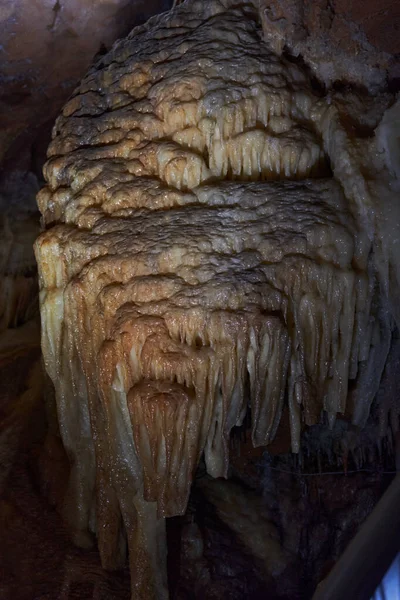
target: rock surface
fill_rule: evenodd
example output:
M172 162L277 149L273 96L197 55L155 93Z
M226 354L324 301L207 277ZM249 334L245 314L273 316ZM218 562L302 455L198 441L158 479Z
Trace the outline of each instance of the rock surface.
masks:
M132 27L148 19L151 15L168 9L172 3L168 0L141 0L133 2L126 0L15 0L5 0L0 7L1 44L0 49L1 72L0 113L0 162L5 157L16 160L22 160L17 155L29 150L33 142L42 136L47 137L57 113L95 57L111 47L116 39L126 35Z
M0 597L22 600L57 598L64 600L126 600L131 595L128 568L112 573L102 570L98 551L74 547L59 515L70 468L60 439L54 405L43 400L46 385L41 374L38 326L36 320L36 270L30 246L39 228L39 217L33 203L54 118L93 59L108 50L116 38L125 35L133 25L170 6L168 0L129 2L125 0L35 0L4 0L0 7L1 50L0 133L0 226L3 243L0 248L0 532ZM211 481L200 465L185 516L173 518L167 528L169 554L169 585L171 597L178 600L228 597L239 600L269 597L292 600L309 598L319 580L324 577L381 495L392 475L388 473L315 474L341 455L344 470L357 470L369 461L389 471L394 467L384 459L392 452L386 430L398 427L399 407L395 400L400 352L399 343L395 339L383 378L375 422L361 435L346 422L344 443L341 431L326 445L320 430L312 434L308 442L310 477L300 475L287 455L291 443L288 411L284 408L282 421L268 455L244 442L230 451L233 482ZM399 4L392 0L360 2L314 0L306 4L295 0L262 0L264 39L291 61L312 72L314 92L322 96L331 86L332 98L347 133L371 137L382 113L394 101L391 92L399 88ZM365 95L365 89L382 92L377 98ZM269 540L269 544L260 543L260 530ZM377 438L381 456L377 458L374 442Z

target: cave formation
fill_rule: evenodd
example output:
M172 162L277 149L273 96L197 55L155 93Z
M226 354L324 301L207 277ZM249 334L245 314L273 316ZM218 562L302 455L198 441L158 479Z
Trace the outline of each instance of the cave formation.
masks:
M43 172L46 184L37 195L42 231L34 245L39 274L42 354L45 374L36 366L29 398L45 395L48 427L44 448L61 439L69 464L64 473L65 489L54 502L75 545L89 549L95 538L104 570L122 570L129 555L132 598L168 598L166 517L184 516L199 465L208 473L199 486L224 521L224 506L243 515L247 501L263 519L259 498L232 482L223 495L211 480L229 477L232 445L240 432L247 431L253 446L268 450L284 431L290 441L285 454L302 464L317 460L357 468L389 456L398 430L399 292L400 277L398 185L400 109L393 93L384 88L383 70L365 60L361 69L348 57L334 70L277 18L272 6L250 1L189 0L137 27L98 59L69 98L55 122ZM28 210L20 234L18 219L5 221L4 279L0 297L5 332L25 320L31 331L36 279L23 265L37 231ZM260 559L264 552L252 541L251 516L243 527L230 525ZM348 86L331 85L347 73ZM41 479L52 480L41 461ZM273 552L275 562L282 551L278 543Z

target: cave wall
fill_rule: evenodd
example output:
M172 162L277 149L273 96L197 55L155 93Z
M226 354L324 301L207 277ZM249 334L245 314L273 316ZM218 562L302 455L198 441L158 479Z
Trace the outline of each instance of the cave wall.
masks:
M152 15L167 10L171 4L170 0L83 0L5 0L0 7L1 52L0 97L0 161L7 157L20 161L33 141L45 144L49 141L49 131L56 116L61 107L96 56L108 50L115 40L126 35L134 26L144 22ZM42 143L41 134L45 138Z
M41 158L36 166L39 172L44 148L48 141L50 127L62 105L97 54L108 50L115 40L127 34L132 27L147 20L150 16L168 9L173 0L81 0L4 0L0 8L1 45L0 50L0 162L6 157L19 161L35 140L38 146L42 145ZM337 79L345 78L369 85L368 78L383 87L387 81L394 87L400 75L398 57L400 52L399 39L400 6L395 0L356 2L317 0L305 3L300 0L260 0L266 35L275 38L274 44L286 45L291 52L308 60L323 64L317 70L323 80L330 82L334 80L339 56L347 63L337 74Z
M398 58L400 50L398 30L399 30L400 8L397 2L390 0L382 2L375 0L364 2L337 0L314 0L310 3L299 0L261 0L260 4L266 38L281 52L285 49L295 56L300 56L318 79L328 87L336 83L348 83L371 90L381 90L387 86L395 88L398 84L399 71Z
M3 325L0 343L0 366L2 377L0 392L0 492L0 524L10 539L13 526L18 532L16 546L8 542L0 555L0 566L7 575L0 592L10 597L31 599L44 591L52 594L55 588L47 587L46 581L61 582L67 598L92 598L96 592L105 597L126 598L129 594L128 574L124 572L117 581L101 570L96 552L85 554L70 545L60 520L43 502L43 494L50 496L56 505L63 475L46 484L38 471L36 458L40 455L42 471L57 464L62 474L64 457L61 448L47 445L43 454L43 423L46 416L42 401L43 377L41 373L39 332L35 315L36 271L31 246L40 224L34 198L41 184L41 171L53 122L60 109L94 58L109 49L113 42L153 14L168 9L171 2L158 0L131 2L125 0L85 1L6 0L0 7L1 52L0 99L0 228L4 242L0 255L1 260L0 321ZM308 3L293 0L261 1L265 39L278 51L309 67L316 81L316 89L324 93L332 87L339 93L350 84L361 94L379 91L383 109L391 102L399 81L399 3L392 1L349 2L318 0ZM387 476L354 479L332 498L329 490L336 485L336 479L323 479L312 485L311 495L304 499L304 482L282 481L286 475L271 475L269 462L261 454L251 455L239 465L234 461L233 474L257 495L269 494L268 507L257 523L263 526L275 514L275 526L270 529L273 540L286 538L287 564L291 573L300 567L294 558L300 547L310 564L319 560L318 575L307 573L309 590L325 572L376 502L387 483ZM182 555L177 596L187 597L194 576L199 599L212 581L215 598L221 595L220 579L238 582L232 597L242 598L244 593L262 593L264 572L262 566L265 556L257 557L253 582L241 580L241 573L254 563L247 539L241 542L233 567L224 566L212 552L228 557L227 542L238 543L231 530L224 536L224 522L235 517L244 507L233 509L228 500L232 491L229 485L212 490L207 481L195 491L189 516L177 529L183 528ZM24 586L19 585L20 572L14 566L25 538L33 532L32 545L21 563L25 570ZM44 544L53 575L46 575L47 566L42 558L39 569L35 557ZM279 508L279 491L284 488L287 506ZM368 120L364 113L355 117L358 126ZM210 512L204 516L201 506L204 501L210 504ZM310 526L306 524L311 511L319 512ZM286 439L279 450L280 454L287 452L289 444ZM269 473L269 488L265 489L265 470ZM293 531L290 523L294 518L299 525ZM275 466L284 469L286 457ZM289 589L287 597L295 598L295 591ZM368 128L377 124L372 115ZM224 505L228 518L221 517ZM365 110L365 103L360 102L360 112Z

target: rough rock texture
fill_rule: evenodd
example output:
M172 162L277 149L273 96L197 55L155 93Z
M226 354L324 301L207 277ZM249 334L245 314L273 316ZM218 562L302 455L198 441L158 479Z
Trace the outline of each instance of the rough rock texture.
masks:
M203 22L184 13L182 29L159 30L156 45L148 33L149 58L160 52L157 68L146 63L118 97L116 81L126 67L125 43L113 54L121 64L99 66L87 80L83 113L102 105L91 85L105 84L113 100L104 113L76 118L61 120L62 131L79 135L66 141L71 164L93 163L101 168L94 182L72 190L73 201L63 213L67 196L54 194L47 206L48 226L64 218L69 227L55 236L70 265L96 238L101 240L100 253L114 254L124 247L127 229L138 249L150 231L155 239L150 268L157 276L147 285L127 285L126 294L147 299L163 267L197 278L190 296L187 284L174 277L178 305L201 303L196 328L224 285L220 301L234 307L227 322L222 312L206 323L215 333L223 323L225 337L210 340L191 329L181 333L192 348L183 359L180 335L157 351L166 329L159 328L140 358L168 372L197 370L211 340L219 374L225 374L211 420L217 426L206 447L210 472L226 472L228 454L234 482L210 481L201 462L185 516L167 520L169 590L172 598L308 598L382 493L390 475L350 473L366 464L384 465L399 419L400 344L389 314L398 314L398 215L395 208L400 165L395 132L400 130L399 110L390 92L398 86L398 7L396 2L293 2L263 2L260 24L235 27L235 19L218 27L218 44L226 37L232 43L230 81L240 82L236 90L229 92L221 72L211 76L222 81L222 98L211 97L210 119L221 122L222 136L209 145L205 131L175 131L182 117L179 105L171 114L156 112L185 97L199 68L210 76L213 58L208 42L192 50L184 39ZM98 526L91 510L88 527L86 491L93 485L91 438L68 437L77 420L87 435L87 412L79 409L64 421L73 403L60 415L61 437L52 386L41 374L38 325L34 318L37 307L36 266L31 248L40 226L34 199L53 120L95 54L101 55L136 23L170 6L168 2L7 0L0 3L0 157L0 297L0 597L27 600L39 598L125 600L130 596L129 574L125 563L124 532L117 553L111 542L122 525L112 491L125 485L121 468L109 486L109 475L121 448L112 445L107 473L97 470L98 506L112 509L97 516L106 527L100 556L106 569L124 564L124 570L104 571L97 550L77 549L68 536L88 546ZM291 423L287 396L268 389L257 371L271 358L279 361L295 335L306 351L321 355L321 339L309 337L307 319L314 309L309 298L301 304L299 328L286 322L304 290L295 285L285 313L254 319L254 313L266 307L266 277L288 285L307 276L314 286L312 269L297 275L299 247L305 248L305 260L332 264L338 278L355 267L350 255L356 239L365 243L356 256L363 258L372 246L374 256L354 272L374 285L369 329L359 329L370 357L358 364L358 385L351 380L345 408L331 433L319 421L323 368L298 360L307 375L301 381L302 405ZM140 382L129 394L125 422L142 420L143 427L133 427L131 437L139 448L143 467L134 473L148 498L155 498L165 515L184 511L197 452L184 452L176 440L196 411L194 390L188 394L185 382ZM249 323L254 333L245 361L238 360L236 373L244 372L243 393L252 400L253 426L245 440L248 415L239 435L229 436L234 410L223 420L229 392L231 348L239 328L245 343ZM169 60L173 68L188 54L194 56L189 78L184 62L176 75L186 80L178 95L156 102L161 83L147 103L131 105L141 84L146 99L152 73L160 73ZM138 153L153 170L145 186L143 174L111 145L117 139L122 150L131 125L139 122L143 113L149 118L134 134L154 143ZM276 99L285 88L284 112L293 91L300 90L316 109L311 119L302 110L282 119ZM251 73L237 74L241 35L249 35L255 99L245 87ZM268 441L272 455L289 452L304 424L297 473L290 457L262 458L264 448L251 445ZM125 268L108 267L112 282L106 293L110 319L124 283L115 284ZM173 482L166 477L163 442L173 458L178 453L183 463L172 465L178 475ZM295 253L290 273L265 262L265 257L283 258L290 249ZM185 263L164 238L171 236L185 247L195 237ZM278 343L257 362L257 349L278 328ZM106 357L115 355L118 332L128 314L121 309ZM196 155L187 161L187 142L203 158L209 170L199 174ZM350 471L349 476L300 475L325 469ZM139 495L135 502L141 522L152 526ZM331 309L327 293L316 290L321 312ZM234 97L232 113L217 114L229 93ZM258 68L260 38L267 42L265 66ZM171 117L163 154L158 134ZM389 83L378 97L348 86L350 82L374 92ZM86 139L102 156L75 147ZM162 445L149 461L148 439ZM235 128L256 129L255 135L235 136ZM271 49L300 65L299 69L269 53ZM114 395L123 400L123 369ZM84 396L81 377L70 399ZM88 473L79 502L76 482ZM132 549L135 524L125 519ZM266 182L263 193L251 179L260 175ZM201 191L188 189L212 173ZM110 429L97 450L101 462L105 439L115 437ZM160 397L163 401L162 421L154 419ZM128 346L138 330L124 329ZM266 120L253 127L252 110ZM83 351L93 330L85 324ZM194 101L202 100L204 85L199 83ZM102 217L96 202L82 193L102 199ZM206 279L217 272L215 290ZM110 232L106 225L111 217L118 226ZM90 133L94 122L99 124L98 138ZM160 311L159 297L152 297L153 309ZM172 436L167 420L177 419ZM74 275L72 288L80 288L79 276ZM205 269L194 261L211 260ZM127 505L135 518L129 491ZM197 219L184 215L192 207ZM332 166L337 181L327 177ZM247 308L238 316L239 301ZM299 107L297 94L290 111ZM67 457L60 437L71 451ZM66 372L65 360L56 373ZM112 408L105 406L114 425ZM276 302L286 295L277 290ZM101 263L95 275L105 273ZM336 412L330 404L331 423Z
M39 324L30 320L16 331L10 329L0 334L0 375L1 379L0 390L0 494L4 492L8 476L16 455L26 443L28 446L33 433L29 430L32 415L41 403L43 388L43 376L41 362Z
M364 2L337 0L314 0L310 2L299 0L261 0L260 4L265 40L278 53L286 50L294 56L300 56L312 73L329 88L334 83L350 83L374 91L380 88L384 88L388 81L395 86L398 85L400 44L399 43L400 11L398 3L392 0L371 0Z
M301 600L311 597L318 581L325 576L377 501L389 482L390 475L371 473L306 476L296 471L289 456L271 458L260 451L258 459L242 460L240 468L235 465L230 474L234 479L234 483L204 477L204 468L198 474L185 516L170 519L167 524L169 552L169 580L171 599L180 600L229 597L238 600L273 598L283 600ZM73 545L59 516L45 498L38 473L37 456L43 463L43 406L29 416L31 436L24 435L17 454L13 458L7 487L3 488L0 500L0 525L2 536L0 551L0 596L6 599L59 598L63 600L128 600L131 594L128 568L113 572L102 570L97 549L83 550ZM53 474L59 472L58 489L65 474L63 447L46 445L46 461ZM266 536L268 544L254 544L261 532ZM272 551L271 561L266 565L264 556ZM255 477L248 478L252 470Z
M38 190L37 178L32 174L18 171L10 174L5 182L0 198L0 234L1 238L0 253L0 333L6 329L18 327L38 313L38 302L37 267L33 252L33 244L40 230L39 216L35 202L35 195Z
M46 140L54 119L61 107L98 52L104 52L118 37L126 35L133 26L147 19L153 14L168 9L172 4L165 0L137 0L133 2L122 0L3 0L0 7L0 27L1 31L0 66L0 162L5 155L11 160L21 161L19 155L27 150L35 139L40 145L42 136Z
M396 169L391 168L393 154L385 128L381 132L381 155L375 138L350 135L338 102L316 96L303 70L271 51L262 38L260 15L254 3L188 1L133 32L97 63L70 99L57 121L45 171L47 185L37 197L46 230L36 242L41 288L42 346L46 368L54 385L60 432L72 465L64 514L78 544L87 545L96 534L103 566L114 569L124 563L126 539L129 549L133 598L167 597L164 517L184 513L195 469L204 451L207 470L214 477L228 475L230 431L243 423L247 408L251 410L253 445L265 445L274 440L285 404L289 413L292 451L299 452L301 427L318 423L323 416L332 428L337 414L345 415L358 427L366 424L400 320L396 300L400 276L395 226L399 221L395 208ZM398 428L398 413L394 410L393 428Z
M0 56L0 157L7 156L7 169L15 161L21 166L21 155L24 154L24 167L29 168L30 156L47 145L53 120L96 54L109 48L116 38L123 36L136 24L145 20L151 15L168 9L173 1L155 0L128 2L124 0L53 0L3 0L0 9L1 41ZM325 66L322 79L327 82L338 69L345 80L362 80L369 88L370 84L364 77L370 73L374 75L371 81L384 82L387 70L389 79L394 83L400 78L398 35L400 24L398 3L392 0L359 2L312 0L303 9L301 2L291 0L278 2L262 0L269 24L265 31L278 31L279 37L283 35L288 47L306 54L311 52L313 45L324 57ZM359 74L348 67L354 63ZM313 52L312 61L320 60ZM35 165L39 174L42 163ZM378 74L377 68L383 68L382 74ZM334 55L340 51L340 60Z
M0 196L0 393L0 495L4 492L10 470L16 456L21 449L29 445L35 434L29 430L31 420L42 404L43 396L43 370L41 360L37 273L37 268L33 253L33 244L40 230L35 195L38 189L37 180L32 174L17 172L9 175L5 188ZM45 428L44 421L41 428Z

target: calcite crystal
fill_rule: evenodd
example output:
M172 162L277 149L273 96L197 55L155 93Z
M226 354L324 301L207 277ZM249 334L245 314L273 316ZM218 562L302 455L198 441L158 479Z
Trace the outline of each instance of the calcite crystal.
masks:
M165 517L184 513L195 469L203 453L208 472L214 477L227 476L230 433L251 410L253 444L266 446L275 436L285 402L289 408L293 452L298 452L302 424L313 425L325 417L332 426L338 413L352 415L355 424L362 424L375 392L368 383L372 371L379 386L395 325L389 309L392 299L387 273L393 272L390 254L374 250L379 207L364 175L367 168L383 181L388 172L383 155L374 164L373 140L349 139L333 103L315 96L306 75L296 66L273 54L264 43L256 3L230 0L188 0L170 12L153 19L133 32L95 65L64 108L55 126L45 169L47 185L37 197L45 229L34 247L39 267L43 351L47 372L54 383L61 436L72 465L64 514L78 544L85 545L95 533L104 567L113 569L124 563L127 540L132 578L132 598L167 598Z

